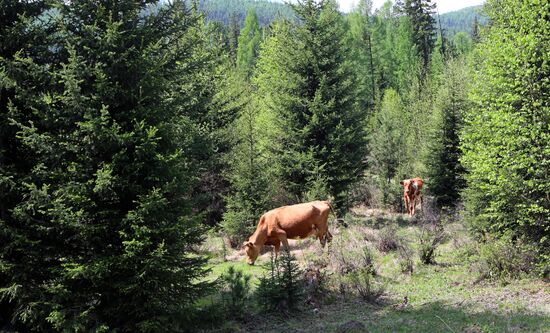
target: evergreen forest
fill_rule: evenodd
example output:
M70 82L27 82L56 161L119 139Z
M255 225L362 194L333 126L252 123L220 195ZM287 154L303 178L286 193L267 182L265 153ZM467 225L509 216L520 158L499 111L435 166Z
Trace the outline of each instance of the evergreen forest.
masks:
M120 1L2 0L0 4L0 332L327 332L448 331L454 332L547 331L550 326L550 47L550 2L529 0L488 0L484 5L439 15L434 0L396 0L375 9L371 0L360 0L351 13L341 13L336 0L300 0L289 3L245 0L164 0ZM296 241L276 257L266 248L255 267L246 265L241 245L255 230L261 215L273 208L316 200L329 200L333 209L328 222L333 242L323 249L314 239ZM415 216L406 216L401 181L416 177L424 179L423 201Z

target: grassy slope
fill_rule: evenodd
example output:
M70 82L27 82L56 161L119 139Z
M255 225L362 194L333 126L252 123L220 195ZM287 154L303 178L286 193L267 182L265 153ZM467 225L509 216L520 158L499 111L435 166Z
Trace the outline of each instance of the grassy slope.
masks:
M270 314L257 314L246 324L233 324L233 330L240 329L247 332L332 332L340 325L350 320L362 321L370 332L550 332L550 283L538 280L528 279L511 281L507 284L499 283L478 282L476 274L464 254L471 242L462 226L458 224L447 225L447 233L452 236L439 248L435 265L421 265L416 258L414 273L410 276L400 272L396 253L375 253L378 278L385 285L386 293L378 304L367 304L354 297L346 299L338 296L328 299L315 315L311 308L304 307L300 313L289 318ZM341 229L334 237L355 238L366 230L376 233L381 226L389 224L398 226L398 236L416 251L416 236L419 228L400 217L368 217L361 214L355 218L355 224L347 229ZM247 266L241 257L229 258L238 261L213 264L212 277L217 276L233 264L257 277L262 272L259 266ZM311 241L301 241L295 249L295 253L304 264L319 252L318 245ZM409 299L406 307L400 307L405 295ZM269 259L267 254L260 258L260 263Z

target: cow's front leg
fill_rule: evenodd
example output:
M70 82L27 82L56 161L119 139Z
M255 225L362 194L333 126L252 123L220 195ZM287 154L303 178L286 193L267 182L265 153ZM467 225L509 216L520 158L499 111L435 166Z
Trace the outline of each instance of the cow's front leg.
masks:
M278 255L280 248L280 241L278 240L274 242L273 247L274 245L275 255L275 259L279 258L278 257Z
M280 242L282 242L283 245L286 250L290 250L286 232L284 230L278 229L280 230L275 231L276 235Z
M406 211L409 216L411 215L410 213L409 202L409 198L406 196L404 196L404 199Z

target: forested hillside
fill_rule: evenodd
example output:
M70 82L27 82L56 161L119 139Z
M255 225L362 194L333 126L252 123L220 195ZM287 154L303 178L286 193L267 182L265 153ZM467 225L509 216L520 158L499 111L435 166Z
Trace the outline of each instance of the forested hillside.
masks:
M241 27L244 23L245 17L248 10L253 8L257 11L258 20L261 26L266 26L278 18L295 19L295 15L291 8L282 1L256 0L199 0L200 9L205 12L207 20L221 22L226 25L229 26L233 20L237 21ZM480 13L482 6L474 6L440 15L441 25L449 37L461 31L472 34L474 25L477 17L478 24L485 25L487 21L486 17Z
M440 15L441 25L448 35L451 36L458 32L466 32L471 35L474 31L474 25L486 25L487 21L486 15L482 13L482 6L474 6L468 7L452 12L446 13Z
M208 20L222 22L226 25L230 25L232 20L236 20L241 27L244 23L246 14L251 8L255 9L258 16L258 20L261 26L266 26L278 18L294 19L295 15L290 6L283 3L265 0L200 0L199 5L201 9L205 13Z
M0 332L247 332L450 331L457 332L546 331L550 323L550 105L550 2L489 0L483 9L491 23L481 30L471 23L473 8L450 16L449 30L472 28L472 33L441 34L433 0L404 0L373 10L371 0L362 0L350 14L340 13L335 0L303 0L294 6L252 1L209 1L58 0L0 1L0 298Z

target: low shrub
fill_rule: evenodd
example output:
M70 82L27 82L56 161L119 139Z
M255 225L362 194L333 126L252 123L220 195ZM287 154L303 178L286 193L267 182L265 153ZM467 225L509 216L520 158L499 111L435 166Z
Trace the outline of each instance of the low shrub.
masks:
M480 278L491 279L498 279L517 278L522 275L531 273L536 264L536 253L533 247L526 245L519 240L514 241L509 237L504 237L500 239L489 238L480 247L480 258L478 268L480 274Z
M444 228L440 225L423 225L419 233L419 253L420 261L424 264L435 264L435 256L437 247L443 242L445 235Z
M377 284L375 279L372 274L371 270L367 268L360 268L362 269L355 270L349 273L344 277L343 281L348 284L349 289L356 291L361 298L366 301L372 303L376 302L379 298L384 293L384 289L382 285Z
M396 232L396 228L392 226L386 226L380 230L379 234L377 247L380 252L387 252L392 251L397 249L399 245L399 239Z
M331 246L330 257L329 261L332 268L337 274L345 274L363 267L369 270L374 275L376 274L373 256L364 237L354 237L349 233L343 233L338 236L340 237L335 238Z
M335 250L331 255L331 264L335 272L331 279L334 287L342 296L346 297L349 295L356 295L369 302L375 302L383 292L383 288L378 286L375 279L376 271L374 264L374 257L366 242L349 237L339 238L339 244L335 244Z
M402 273L412 274L414 270L413 252L409 247L404 245L400 245L398 249L399 265L400 269Z
M433 199L427 197L422 208L421 214L419 214L418 220L420 228L418 236L419 244L419 253L420 261L424 264L435 264L435 256L437 247L445 240L445 231L443 226L449 217L447 214L443 214L441 209L437 208Z
M250 291L250 280L251 276L235 269L231 266L220 278L221 282L221 295L224 308L231 319L242 319L244 314L246 313L246 306Z
M267 270L266 274L261 277L255 296L260 308L265 311L276 310L287 311L295 308L303 298L304 294L303 276L303 272L298 265L295 256L291 254L288 250L283 250L279 255L278 259L274 258L273 253L271 259L266 268Z
M322 301L328 293L327 283L328 277L323 267L312 264L304 271L303 281L305 285L306 303L318 307Z

